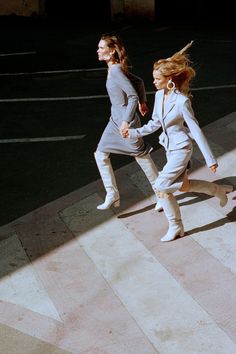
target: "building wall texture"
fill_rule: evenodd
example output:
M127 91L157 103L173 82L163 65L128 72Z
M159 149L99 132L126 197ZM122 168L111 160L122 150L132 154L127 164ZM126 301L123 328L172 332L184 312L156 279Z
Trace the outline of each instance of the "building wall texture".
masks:
M108 0L106 3L106 6L110 7L111 15L111 20L115 21L124 20L138 20L143 19L154 20L155 14L155 0L110 0L110 5ZM49 0L0 0L0 15L10 16L8 15L26 16L26 17L34 15L46 15L45 10L46 4L50 5ZM65 1L64 5L66 10L68 10L71 2ZM53 6L60 7L62 3L58 3L58 6L56 0L52 1ZM55 14L57 11L55 8Z
M43 1L41 0L0 0L0 15L11 15L26 16L31 16L35 14L37 15L42 13L43 11Z
M146 1L140 0L111 0L111 10L112 20L117 21L115 20L126 19L139 20L141 19L154 20L155 14L155 0L144 0Z

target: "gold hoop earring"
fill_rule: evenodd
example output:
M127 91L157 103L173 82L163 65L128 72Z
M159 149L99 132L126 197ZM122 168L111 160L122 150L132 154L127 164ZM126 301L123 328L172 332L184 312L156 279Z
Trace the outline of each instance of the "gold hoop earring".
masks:
M172 80L171 78L167 83L167 89L170 90L174 90L175 88L175 84Z

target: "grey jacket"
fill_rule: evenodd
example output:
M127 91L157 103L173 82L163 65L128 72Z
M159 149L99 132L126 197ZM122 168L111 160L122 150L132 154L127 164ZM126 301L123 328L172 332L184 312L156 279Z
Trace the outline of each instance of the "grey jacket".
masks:
M138 102L143 103L145 99L145 88L142 79L130 73L127 77L122 70L120 64L113 64L108 72L106 85L111 104L111 114L107 125L97 146L97 150L107 153L111 153L124 154L132 156L142 156L148 153L151 149L148 143L147 145L142 138L129 139L125 139L121 136L119 128L120 128L122 121L127 121L130 127L137 128L141 126L141 122L140 117L137 111Z
M109 96L111 103L111 116L113 120L116 124L120 125L122 121L132 122L133 120L137 120L139 116L137 116L137 108L138 102L142 103L146 101L146 96L144 84L142 79L135 75L131 73L128 74L128 77L124 74L121 68L120 64L113 64L108 74L106 86Z
M206 138L202 131L196 118L195 118L190 99L175 89L165 101L164 112L162 112L162 105L164 93L164 90L160 90L156 92L153 112L151 120L140 128L129 130L129 137L132 138L144 136L152 133L162 127L163 132L161 134L159 138L160 144L167 150L177 150L185 147L191 144L193 139L195 140L204 157L206 162L209 167L217 162L206 139Z

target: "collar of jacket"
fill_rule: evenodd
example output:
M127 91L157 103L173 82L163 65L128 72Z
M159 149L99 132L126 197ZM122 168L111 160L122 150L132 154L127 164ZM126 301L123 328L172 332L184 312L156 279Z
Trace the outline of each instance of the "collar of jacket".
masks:
M164 108L164 114L162 114L162 104L164 97L164 89L158 91L158 103L159 101L158 108L158 116L162 118L163 121L167 115L173 108L177 99L179 93L176 89L172 91L168 97L165 101Z

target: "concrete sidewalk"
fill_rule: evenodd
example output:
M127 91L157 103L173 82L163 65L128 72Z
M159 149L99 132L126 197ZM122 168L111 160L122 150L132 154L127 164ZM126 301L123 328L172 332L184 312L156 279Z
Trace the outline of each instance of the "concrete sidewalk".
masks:
M221 209L217 199L189 193L177 194L187 236L166 244L159 241L168 228L164 214L153 211L155 197L136 161L116 171L117 180L121 195L121 206L118 210L98 211L95 206L104 198L104 191L100 179L0 228L0 354L60 354L64 353L85 354L193 354L197 353L212 354L236 354L236 192L229 193L229 204ZM203 128L219 163L217 174L212 174L205 164L199 150L195 148L191 178L206 179L236 185L236 111ZM160 170L165 162L164 151L160 150L152 154Z

